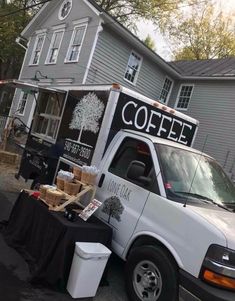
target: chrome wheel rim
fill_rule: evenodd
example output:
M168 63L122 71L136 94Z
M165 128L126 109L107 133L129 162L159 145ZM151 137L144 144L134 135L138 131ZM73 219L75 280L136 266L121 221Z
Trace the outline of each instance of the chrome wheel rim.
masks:
M140 300L149 301L157 301L162 291L162 277L160 272L156 265L152 262L147 260L145 260L140 262L136 266L133 273L133 285L135 292L140 299Z

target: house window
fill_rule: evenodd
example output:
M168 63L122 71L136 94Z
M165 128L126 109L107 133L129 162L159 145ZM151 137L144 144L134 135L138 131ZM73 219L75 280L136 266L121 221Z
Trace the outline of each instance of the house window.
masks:
M180 92L178 96L176 108L178 109L187 110L189 105L189 103L192 93L193 89L193 85L181 85L181 87Z
M172 86L172 81L170 79L166 78L161 92L160 97L160 101L164 103L167 103L170 93Z
M59 49L61 44L64 31L62 30L63 31L58 31L53 33L52 39L48 54L47 58L46 63L51 64L55 64L57 60Z
M42 34L37 36L33 52L32 53L31 61L31 65L38 65L42 49L45 38L45 34Z
M40 96L38 100L38 110L33 123L32 132L39 135L54 141L56 138L57 133L59 125L61 119L62 111L64 100L64 96L62 95L58 95L46 92L40 94Z
M24 92L22 92L20 96L19 102L17 110L17 113L20 115L24 115L26 105L28 96L28 93Z
M134 84L136 83L142 59L140 56L133 52L132 52L129 58L129 59L125 74L125 79L130 82Z
M84 38L87 25L79 25L81 26L76 26L74 29L70 43L70 44L65 62L77 62L79 58L79 56Z

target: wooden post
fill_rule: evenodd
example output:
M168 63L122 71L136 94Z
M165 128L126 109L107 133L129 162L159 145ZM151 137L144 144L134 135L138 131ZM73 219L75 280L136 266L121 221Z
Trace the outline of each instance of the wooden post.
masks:
M8 123L6 128L4 129L3 134L2 141L0 147L1 150L5 151L6 149L7 141L10 134L11 130L13 126L14 118L10 117L10 121Z

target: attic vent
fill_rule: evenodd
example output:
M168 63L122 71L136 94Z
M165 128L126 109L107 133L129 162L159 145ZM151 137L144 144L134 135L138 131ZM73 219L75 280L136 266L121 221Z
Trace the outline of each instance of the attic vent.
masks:
M64 0L62 4L61 5L58 15L58 17L60 20L64 20L69 14L71 10L72 6L72 0Z

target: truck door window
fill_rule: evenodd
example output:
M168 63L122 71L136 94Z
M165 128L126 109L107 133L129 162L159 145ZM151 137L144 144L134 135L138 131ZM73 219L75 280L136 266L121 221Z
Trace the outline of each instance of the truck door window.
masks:
M113 160L109 168L109 172L110 172L128 181L135 183L135 184L153 192L159 194L159 190L156 177L155 172L151 155L148 145L141 141L130 138L125 138L115 155ZM133 180L128 177L127 173L128 169L134 161L141 162L144 167L144 172L143 176L147 180L144 182L140 180Z

